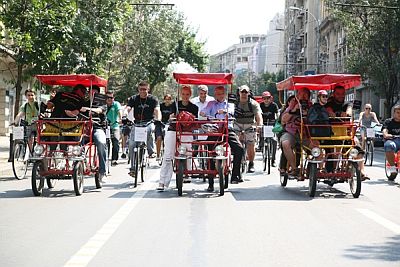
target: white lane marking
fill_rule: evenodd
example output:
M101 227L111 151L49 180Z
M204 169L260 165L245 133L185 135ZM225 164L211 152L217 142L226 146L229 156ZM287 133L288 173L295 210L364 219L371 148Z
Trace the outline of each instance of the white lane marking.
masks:
M358 212L371 219L377 223L383 226L396 234L400 234L400 225L397 224L389 220L388 220L381 216L367 209L357 209Z
M123 222L140 201L151 188L155 180L151 179L146 181L140 186L140 190L134 193L114 215L108 220L86 244L82 246L80 250L68 260L64 267L83 267L88 265L89 263L96 255L103 246L110 238L114 234L117 229Z

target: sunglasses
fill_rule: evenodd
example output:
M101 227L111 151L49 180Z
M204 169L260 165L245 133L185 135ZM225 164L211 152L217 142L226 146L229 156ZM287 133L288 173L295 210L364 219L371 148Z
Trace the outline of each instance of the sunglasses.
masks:
M271 97L263 97L263 99L271 99Z
M166 98L163 100L173 100L170 98Z
M250 92L244 91L240 91L240 93L244 93L248 94Z
M320 95L321 98L328 98L328 96L326 95Z
M107 99L114 99L114 97L112 97L108 96Z
M370 110L372 108L365 108L366 110Z

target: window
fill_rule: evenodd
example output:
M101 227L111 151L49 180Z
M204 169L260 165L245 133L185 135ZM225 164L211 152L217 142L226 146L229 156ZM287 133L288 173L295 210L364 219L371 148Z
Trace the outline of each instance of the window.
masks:
M237 57L237 62L241 62L241 57Z

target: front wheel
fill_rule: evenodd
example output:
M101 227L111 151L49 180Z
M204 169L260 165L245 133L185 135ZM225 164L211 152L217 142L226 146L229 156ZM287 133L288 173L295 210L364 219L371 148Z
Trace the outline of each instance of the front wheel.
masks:
M186 160L183 160L181 159L177 161L178 167L177 165L176 180L176 184L178 191L178 196L182 196L183 190L183 181L184 171L186 163Z
M349 180L350 190L354 198L358 198L361 192L361 184L362 180L361 177L361 173L359 169L358 170L358 165L356 162L352 162L354 163L351 163L349 171L351 172L351 176Z
M95 183L96 189L101 189L102 187L101 181L100 180L100 176L99 172L96 172L95 175Z
M224 194L225 184L224 186L225 181L224 170L224 165L222 160L217 160L217 169L219 177L220 196L223 196Z
M76 196L78 196L82 195L83 191L84 175L83 165L81 161L75 161L73 165L73 181L74 189Z
M32 171L32 177L31 182L33 194L36 196L40 196L42 193L44 185L44 177L41 176L40 171L41 173L44 169L44 166L43 161L36 161L33 166Z
M28 161L26 160L25 159L25 153L27 153L27 145L24 143L18 143L16 144L15 144L13 152L12 167L14 175L15 178L19 180L23 179L26 175L28 165Z
M315 163L309 163L308 169L309 187L309 195L310 197L314 197L316 192L317 182L317 164Z
M285 171L285 173L280 174L280 182L282 187L285 187L287 185L288 179L288 175Z

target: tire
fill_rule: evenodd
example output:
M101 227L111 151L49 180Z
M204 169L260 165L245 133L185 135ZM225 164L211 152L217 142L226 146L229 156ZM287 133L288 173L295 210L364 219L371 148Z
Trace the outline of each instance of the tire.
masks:
M32 189L34 196L40 196L42 193L44 185L44 177L42 177L39 172L44 170L44 166L43 161L36 161L33 166L32 170L32 174L31 181Z
M219 195L222 196L224 195L224 191L225 187L224 182L225 184L224 169L224 165L222 160L217 160L217 164L216 165L219 177L219 188L220 192Z
M370 151L369 167L370 165L371 167L373 163L374 153L374 146L373 141L370 141L369 145L370 147L369 151Z
M14 146L13 152L12 167L15 179L21 180L25 178L27 170L28 165L28 161L24 160L27 146L25 143L16 143Z
M228 171L224 176L225 181L224 182L224 189L228 189L229 185L229 179L230 171Z
M397 176L397 173L391 173L389 170L389 164L385 158L385 171L386 177L387 177L389 181L394 181Z
M178 164L177 168L176 177L176 184L178 191L178 196L182 196L183 190L183 180L184 172L186 161L187 160L178 160L177 164Z
M367 143L367 142L366 140L365 148L364 163L365 164L367 164L368 159L369 155L369 147Z
M284 175L280 175L280 182L282 187L285 187L287 185L288 179L288 174L286 173L282 174Z
M162 165L164 154L164 142L162 141L160 149L160 156L159 163L158 161L159 166L163 166Z
M132 159L134 162L134 186L136 189L137 185L138 176L139 166L139 150L135 151L137 152L133 151L132 150L133 155Z
M317 184L317 164L315 163L309 163L308 169L309 187L309 196L311 197L315 197L316 190Z
M96 172L94 177L95 181L96 190L97 189L101 189L102 187L102 185L100 180L100 176L99 172Z
M348 181L350 186L350 190L354 198L358 198L361 192L361 182L362 184L361 173L359 169L358 170L358 165L356 162L352 162L354 163L351 163L349 170L351 173L352 174L349 180Z
M56 181L55 179L47 178L46 177L46 182L49 189L51 189L55 187L55 183Z
M144 182L144 179L147 167L147 158L145 154L145 149L144 147L140 149L141 153L140 154L140 163L141 161L140 168L141 178L141 182Z
M268 170L267 174L269 175L271 170L271 164L272 150L271 152L272 148L272 145L270 141L271 140L268 140L267 153L267 169L268 167L267 171Z
M264 139L264 145L262 149L263 163L263 169L264 173L266 171L267 163L267 147Z
M76 196L78 196L82 195L83 191L84 177L83 163L80 161L76 161L73 165L73 177L72 175L73 181L74 189Z

